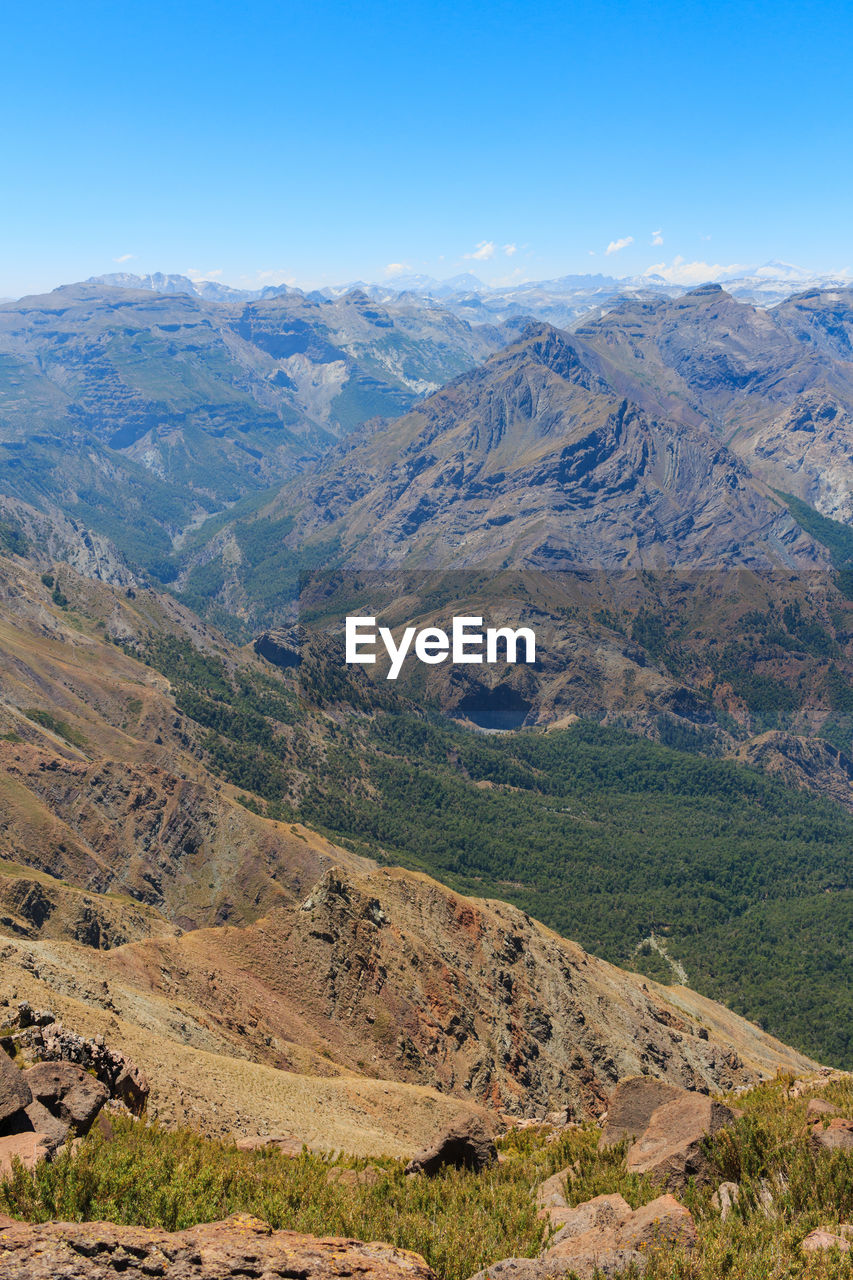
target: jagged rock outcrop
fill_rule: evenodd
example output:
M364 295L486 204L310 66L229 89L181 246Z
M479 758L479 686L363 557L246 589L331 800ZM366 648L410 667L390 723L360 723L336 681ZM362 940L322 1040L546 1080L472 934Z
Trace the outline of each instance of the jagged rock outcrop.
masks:
M302 1061L318 1074L342 1070L440 1089L443 1094L520 1116L543 1116L557 1108L575 1117L602 1114L618 1081L645 1073L678 1088L709 1091L746 1085L781 1068L810 1070L807 1061L727 1011L682 989L674 993L598 960L508 905L461 897L423 876L343 859L321 878L299 908L278 909L251 926L192 931L180 938L139 943L86 960L90 981L107 983L113 1011L132 1020L139 1005L180 994L183 1021L191 1018L198 1042L279 1067ZM50 983L69 980L52 963L40 966Z
M15 1012L8 1016L2 1047L10 1052L22 1051L27 1058L38 1062L24 1075L33 1095L41 1102L55 1102L64 1119L63 1109L72 1110L74 1106L64 1096L71 1089L88 1097L104 1095L93 1111L94 1116L107 1097L118 1100L133 1114L142 1115L151 1089L146 1076L127 1056L107 1045L103 1035L87 1038L63 1026L50 1011L36 1010L26 1001L20 1001ZM89 1123L81 1116L72 1116L74 1123L87 1128Z
M225 1220L174 1232L105 1223L52 1223L33 1225L0 1218L0 1255L4 1280L106 1280L119 1274L127 1280L148 1280L150 1276L167 1275L170 1280L228 1280L254 1275L266 1279L299 1277L303 1280L434 1280L434 1274L419 1255L381 1243L367 1244L345 1238L317 1238L288 1231L276 1231L249 1215L236 1214Z
M68 1032L23 1001L10 1021L21 1028L17 1031L7 1029L0 1052L0 1177L10 1173L15 1158L31 1169L42 1159L51 1157L68 1139L88 1133L108 1101L137 1115L143 1112L149 1091L148 1082L135 1064L105 1046L102 1039L92 1042ZM15 1050L14 1061L5 1049ZM110 1081L105 1084L96 1072Z

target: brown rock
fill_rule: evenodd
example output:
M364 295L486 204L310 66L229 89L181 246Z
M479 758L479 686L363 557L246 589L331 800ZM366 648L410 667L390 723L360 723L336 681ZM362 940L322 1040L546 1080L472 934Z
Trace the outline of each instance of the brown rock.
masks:
M567 1204L564 1193L566 1180L570 1172L569 1167L554 1174L541 1184L537 1190L536 1202L539 1209L547 1210L553 1207L566 1208Z
M42 1134L50 1144L51 1152L55 1151L64 1144L69 1134L69 1127L65 1122L52 1115L43 1104L35 1100L25 1108L25 1114L33 1131Z
M835 1248L842 1252L849 1252L853 1247L849 1241L843 1237L821 1229L817 1229L809 1234L801 1243L801 1249L806 1252L815 1252L828 1249Z
M571 1254L574 1242L579 1237L587 1234L594 1230L612 1232L628 1221L632 1214L632 1209L618 1193L599 1196L574 1208L553 1208L550 1214L552 1222L560 1228L544 1257L562 1257Z
M127 1062L116 1079L113 1088L113 1096L123 1102L133 1115L140 1116L144 1113L150 1092L150 1087L147 1077L134 1063Z
M834 1150L853 1151L853 1120L840 1117L832 1117L825 1128L820 1121L812 1127L811 1143L814 1149L819 1152L825 1150Z
M599 1146L601 1150L627 1138L634 1140L644 1133L654 1112L658 1106L681 1096L684 1091L665 1082L648 1077L638 1076L624 1080L618 1084L609 1101L607 1118L603 1127Z
M546 1280L547 1277L560 1274L559 1270L552 1267L549 1272L541 1260L530 1258L507 1258L494 1263L472 1276L469 1280Z
M570 1276L579 1280L598 1280L620 1276L633 1264L638 1275L645 1270L647 1260L637 1251L618 1247L612 1234L593 1231L577 1238L577 1248L571 1256L557 1257L546 1255L539 1259L513 1258L502 1260L477 1273L471 1280L552 1280L556 1277Z
M12 1135L0 1138L0 1177L7 1177L12 1171L13 1160L19 1159L26 1169L33 1169L37 1163L49 1155L52 1149L50 1139L44 1134L32 1131Z
M806 1112L807 1119L816 1119L825 1116L833 1116L839 1114L839 1108L822 1098L814 1098L809 1101Z
M3 1280L104 1280L120 1273L127 1280L148 1280L153 1276L168 1276L168 1280L226 1280L255 1274L273 1280L278 1276L298 1276L303 1280L436 1280L421 1256L383 1244L365 1244L347 1239L321 1239L288 1231L272 1231L266 1224L246 1215L235 1215L225 1220L174 1233L101 1223L52 1223L37 1225L17 1223L0 1231L0 1245L3 1250Z
M102 1083L75 1064L66 1062L40 1062L23 1073L26 1082L37 1100L47 1107L49 1111L63 1120L78 1134L86 1133L108 1097L108 1091Z
M671 1195L667 1194L634 1211L627 1222L618 1230L618 1241L620 1245L638 1250L651 1248L661 1244L676 1244L691 1248L696 1246L698 1237L694 1220L690 1212Z
M406 1174L412 1174L422 1172L430 1176L446 1165L478 1171L497 1162L497 1153L493 1137L484 1124L477 1116L461 1117L447 1128L432 1147L417 1154L406 1167Z
M702 1094L685 1093L655 1109L644 1133L627 1152L627 1167L630 1172L651 1174L660 1179L669 1190L679 1190L692 1176L699 1181L708 1181L711 1172L709 1164L701 1149L702 1139L716 1132L734 1119L732 1110Z
M665 1195L635 1211L617 1194L599 1196L573 1208L551 1206L548 1211L553 1220L559 1218L563 1226L548 1249L537 1259L504 1259L481 1272L471 1280L539 1280L568 1275L584 1280L602 1277L616 1277L633 1265L637 1273L644 1272L650 1252L662 1244L674 1243L693 1248L698 1240L695 1225L690 1212L670 1195Z
M31 1091L24 1078L24 1074L4 1051L0 1048L0 1123L24 1108L33 1100Z

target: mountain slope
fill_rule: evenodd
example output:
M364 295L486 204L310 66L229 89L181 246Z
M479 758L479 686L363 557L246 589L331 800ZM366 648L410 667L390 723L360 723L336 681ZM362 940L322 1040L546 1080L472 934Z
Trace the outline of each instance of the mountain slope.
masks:
M578 326L576 335L591 364L626 395L652 413L662 412L675 421L706 426L730 446L759 478L808 502L824 514L849 522L853 515L850 494L853 483L853 367L849 337L853 319L853 289L838 289L795 296L768 311L736 300L718 285L707 285L676 300L625 303L598 320Z
M317 471L287 488L257 518L258 523L288 513L295 523L283 542L289 547L310 546L313 539L334 540L340 547L337 566L388 568L538 567L543 568L732 567L821 566L826 558L773 495L756 483L738 459L706 431L651 415L627 401L586 364L573 339L547 326L537 325L475 372L461 377L405 417L334 454Z
M831 957L845 950L850 818L842 810L774 784L751 770L658 746L595 725L487 739L450 725L428 725L411 702L342 666L340 647L321 636L307 644L299 668L277 669L249 650L237 650L169 598L88 581L57 565L51 589L19 561L4 563L0 738L2 806L0 853L8 862L7 929L20 935L86 938L104 946L149 933L253 922L280 909L292 910L331 865L359 878L365 871L359 852L439 876L462 892L508 898L613 961L665 974L663 962L643 952L644 938L665 928L673 953L708 994L727 996L774 1031L843 1059L847 994L832 979ZM142 905L123 932L114 905L97 914L96 896L119 894ZM793 999L807 949L810 1001L804 1009ZM342 837L356 850L348 853L329 844ZM786 939L797 929L801 943L793 954ZM70 890L90 895L85 905Z

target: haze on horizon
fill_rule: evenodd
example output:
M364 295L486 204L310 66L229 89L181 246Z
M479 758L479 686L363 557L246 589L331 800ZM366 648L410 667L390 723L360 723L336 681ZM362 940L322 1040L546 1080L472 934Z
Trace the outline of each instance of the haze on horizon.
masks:
M793 263L813 275L844 276L853 270L849 228L851 177L846 67L853 48L850 9L836 0L718 5L605 1L592 7L545 0L533 9L517 0L348 5L342 0L320 0L314 7L260 0L247 11L233 4L157 0L132 13L92 0L70 7L51 0L37 10L7 14L2 99L7 119L17 122L4 139L0 296L15 297L109 272L173 272L249 289L286 282L309 288L357 280L390 282L420 273L443 279L470 270L488 285L593 273L632 278L651 271L681 286L746 273L772 260Z

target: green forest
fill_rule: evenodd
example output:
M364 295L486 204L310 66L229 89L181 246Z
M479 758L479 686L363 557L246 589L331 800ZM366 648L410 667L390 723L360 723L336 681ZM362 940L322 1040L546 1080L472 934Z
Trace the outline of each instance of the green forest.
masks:
M168 640L149 650L147 659L170 676L179 708L198 724L209 766L246 792L245 803L274 817L303 820L378 860L423 870L463 892L508 900L600 956L664 980L674 980L660 954L643 943L652 933L673 959L685 966L691 986L730 1005L781 1038L837 1066L853 1067L853 997L845 967L853 946L853 817L829 801L793 791L748 767L640 739L625 731L584 721L567 730L484 735L420 713L383 690L371 703L371 682L347 680L333 665L309 665L295 682L244 670L235 673L183 642Z

